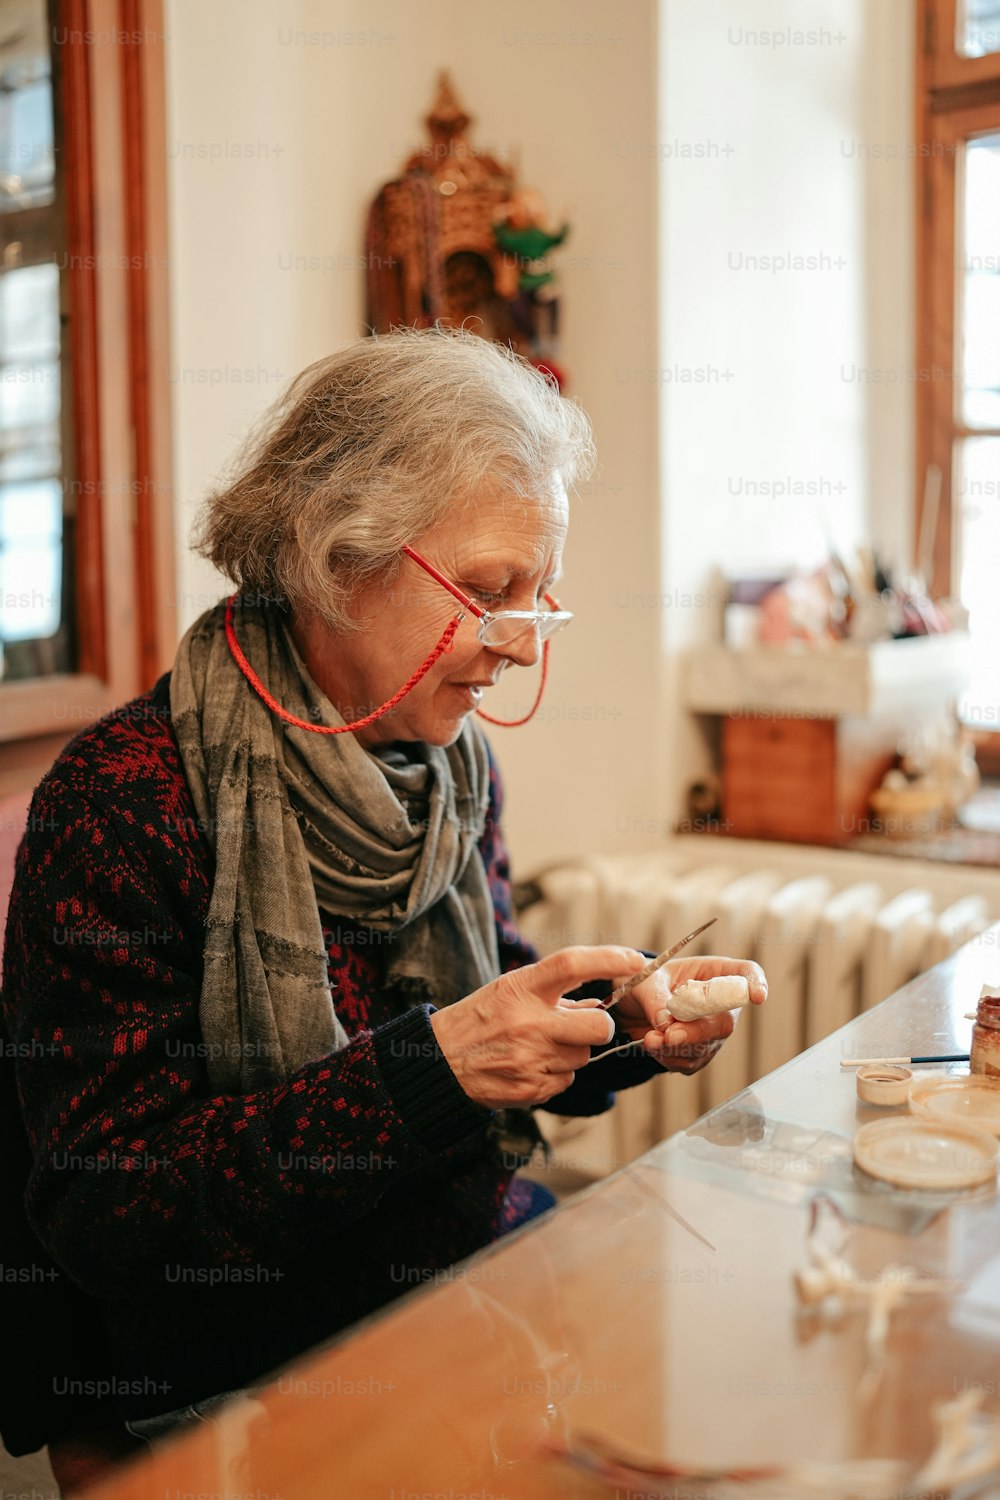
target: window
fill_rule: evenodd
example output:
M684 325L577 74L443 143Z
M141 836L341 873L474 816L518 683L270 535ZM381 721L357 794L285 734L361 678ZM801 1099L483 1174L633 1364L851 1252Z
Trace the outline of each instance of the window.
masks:
M972 613L973 675L963 709L972 724L992 725L997 728L995 705L1000 704L1000 591L997 574L1000 558L1000 132L974 136L966 142L960 228L961 236L958 343L960 351L954 477L959 527L958 591Z
M920 0L923 23L919 40L918 78L922 74L924 87L940 96L942 90L995 81L997 72L996 60L1000 52L1000 3L996 0Z
M63 744L86 723L150 685L171 662L176 636L169 433L162 8L160 0L20 0L13 24L0 34L0 793L37 780Z
M959 55L968 58L978 58L1000 51L1000 3L996 0L966 0L965 4L958 7L956 45Z
M918 517L924 535L933 534L933 591L959 594L969 611L973 651L972 680L959 708L962 717L973 729L1000 731L1000 597L996 571L1000 558L1000 0L925 0L918 69L918 311L917 344Z
M63 565L72 574L72 561L63 551L71 530L63 526L62 412L60 294L64 247L56 195L51 76L51 43L43 0L36 0L22 9L18 25L0 47L0 242L3 251L0 263L0 678L5 681L73 670L72 622L63 583Z

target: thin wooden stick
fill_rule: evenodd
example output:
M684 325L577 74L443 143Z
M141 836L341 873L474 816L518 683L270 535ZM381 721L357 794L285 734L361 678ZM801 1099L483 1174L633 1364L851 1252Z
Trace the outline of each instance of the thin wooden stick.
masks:
M716 922L717 918L713 917L646 964L643 968L615 989L608 998L600 1003L600 1008L607 1010L616 1004L635 987L649 977L684 948L688 944Z
M969 1054L950 1054L942 1055L882 1057L862 1058L841 1058L840 1063L841 1068L850 1068L864 1066L886 1064L895 1065L931 1063L969 1062L970 1058Z

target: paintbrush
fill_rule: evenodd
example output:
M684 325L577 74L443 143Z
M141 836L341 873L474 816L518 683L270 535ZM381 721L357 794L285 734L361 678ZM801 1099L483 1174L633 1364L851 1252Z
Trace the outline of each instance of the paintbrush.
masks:
M844 1068L883 1064L903 1065L914 1064L926 1064L960 1062L969 1062L969 1054L945 1054L939 1055L887 1057L867 1058L841 1058L839 1067Z
M607 999L601 1002L598 1008L609 1009L616 1004L634 988L649 977L683 949L687 945L716 922L717 918L713 917L683 938L667 950L650 961L640 970L615 989Z

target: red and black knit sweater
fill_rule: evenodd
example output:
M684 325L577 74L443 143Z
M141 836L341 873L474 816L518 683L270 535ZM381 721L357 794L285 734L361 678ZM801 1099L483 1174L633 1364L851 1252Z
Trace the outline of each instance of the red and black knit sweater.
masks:
M412 1008L383 984L388 940L364 927L321 913L338 1015L352 1041L345 1049L305 1065L284 1085L237 1097L211 1093L198 1021L205 923L213 879L213 852L197 820L171 725L168 673L148 692L83 731L67 746L36 790L19 854L4 947L4 1014L17 1063L18 1092L34 1159L25 1202L36 1234L53 1258L101 1306L123 1417L141 1417L246 1384L480 1248L546 1205L487 1146L489 1112L466 1097L435 1041L428 1004ZM507 858L499 827L501 784L491 759L491 800L480 849L493 895L502 967L507 971L537 958L513 924ZM547 1108L562 1114L597 1114L614 1101L609 1089L641 1082L660 1070L650 1059L625 1057L583 1074Z

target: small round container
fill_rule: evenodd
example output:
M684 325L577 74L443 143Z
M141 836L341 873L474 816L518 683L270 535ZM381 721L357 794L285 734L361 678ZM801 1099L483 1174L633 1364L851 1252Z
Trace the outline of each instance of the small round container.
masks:
M871 794L870 803L879 821L878 830L891 838L903 838L925 836L933 832L939 823L942 810L942 797L939 790L908 784L902 788L895 790L880 788Z
M988 991L979 999L976 1020L973 1026L970 1054L970 1072L1000 1079L1000 995Z
M970 1128L983 1129L1000 1139L1000 1079L971 1074L963 1076L922 1078L910 1089L909 1110L918 1116L946 1123L963 1124Z
M907 1103L913 1075L910 1069L899 1065L875 1064L858 1068L856 1076L856 1086L858 1097L867 1103L885 1107Z
M934 1191L964 1188L995 1181L997 1173L998 1140L984 1131L917 1118L908 1115L872 1121L860 1127L855 1136L853 1154L856 1165L868 1174L901 1187Z

